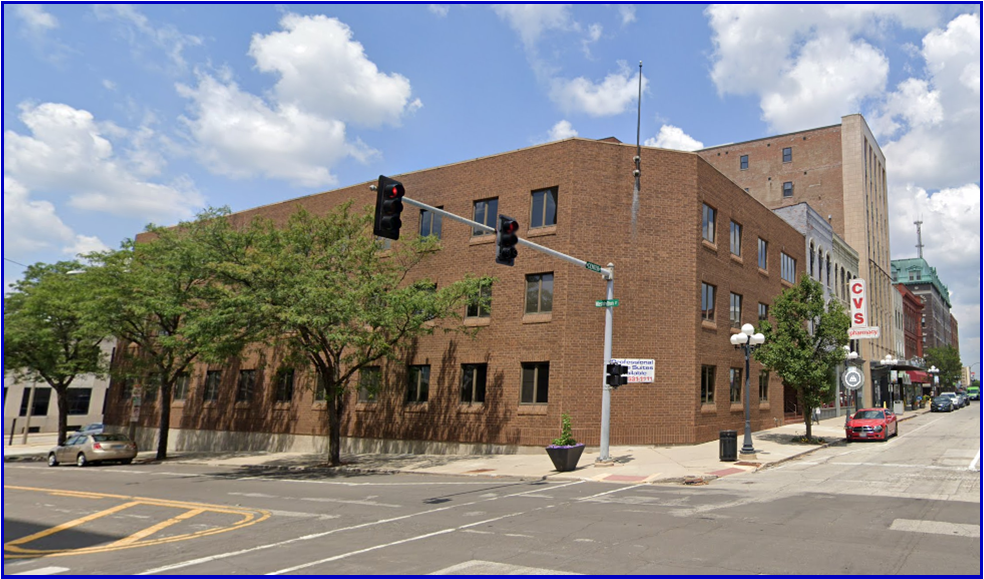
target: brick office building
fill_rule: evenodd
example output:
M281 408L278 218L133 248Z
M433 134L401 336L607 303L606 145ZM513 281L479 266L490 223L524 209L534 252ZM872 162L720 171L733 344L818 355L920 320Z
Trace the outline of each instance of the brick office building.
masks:
M612 395L611 444L687 444L714 440L721 429L738 429L743 423L743 355L730 346L730 336L743 323L755 323L763 309L804 270L804 237L695 154L650 148L642 149L642 181L637 213L633 214L633 145L577 138L397 176L412 199L490 224L500 212L520 221L520 237L591 262L615 265L614 358L655 359L655 383L624 385ZM440 223L407 205L402 235L440 231L442 248L429 257L416 275L444 285L469 273L495 276L491 312L463 311L466 325L483 326L477 338L440 333L421 339L399 364L389 363L380 369L383 387L376 401L359 401L353 387L341 430L349 448L430 451L544 445L559 434L561 413L572 415L576 438L590 445L599 444L602 396L604 311L593 302L605 297L605 283L598 274L520 246L515 268L494 264L494 234L475 235L469 227L453 222ZM217 448L324 449L327 413L316 398L312 370L298 367L288 400L274 383L279 364L276 352L269 352L220 367L199 367L173 402L171 444L178 449ZM318 214L351 199L370 205L374 199L367 183L239 213L236 217L262 215L281 221L301 206ZM783 417L783 389L778 377L770 378L753 361L751 373L752 425L757 430L775 426ZM155 433L157 405L144 402L141 424L144 442ZM117 387L111 422L120 425L129 417L128 403ZM234 393L242 376L255 381L252 401L236 403ZM218 387L218 400L203 402L206 379Z
M772 210L805 202L829 221L834 231L859 253L859 277L867 281L870 325L881 327L881 338L860 340L860 355L868 361L881 360L887 354L895 355L893 289L889 245L888 195L885 157L862 116L854 114L842 117L842 124L703 149L697 153L739 186ZM864 388L865 404L872 404L872 390ZM870 366L866 365L867 383L871 385Z

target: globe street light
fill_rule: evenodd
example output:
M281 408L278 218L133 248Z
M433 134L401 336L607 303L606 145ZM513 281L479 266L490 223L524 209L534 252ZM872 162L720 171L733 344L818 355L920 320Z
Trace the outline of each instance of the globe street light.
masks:
M756 453L752 443L750 417L750 358L751 352L764 343L766 338L760 333L755 333L755 328L750 324L744 324L740 333L732 335L730 340L732 345L737 349L743 349L745 357L745 374L744 397L745 424L743 445L740 451L741 455L752 455Z
M861 359L859 353L851 350L849 346L843 346L845 353L846 362L847 366L856 367L864 362L859 360ZM854 397L855 405L855 411L860 411L860 395L859 397L860 387L851 391Z
M932 393L934 397L939 393L937 393L938 379L939 381L938 375L941 371L933 365L926 371L933 376L933 384Z

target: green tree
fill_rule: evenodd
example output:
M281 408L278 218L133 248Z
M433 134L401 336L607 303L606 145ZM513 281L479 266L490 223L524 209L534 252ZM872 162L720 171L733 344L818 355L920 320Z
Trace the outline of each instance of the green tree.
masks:
M3 350L5 370L10 369L20 379L47 383L56 394L58 410L58 444L64 443L67 433L68 389L78 376L89 374L104 376L106 371L106 359L99 344L109 335L89 323L90 302L87 297L89 292L81 264L73 260L50 265L41 263L28 267L22 280L14 284L14 291L5 298L3 316Z
M157 459L166 460L170 423L170 412L174 386L181 377L191 373L196 362L221 363L242 353L253 337L257 326L248 316L254 310L239 303L239 295L217 282L214 247L234 239L228 233L231 229L226 210L208 210L195 219L172 228L150 225L145 229L151 238L147 241L127 241L120 250L88 255L94 266L89 270L98 287L95 293L100 326L120 339L121 361L114 370L115 375L137 380L150 395L159 388L160 412Z
M493 280L469 276L440 288L427 279L412 279L416 266L433 255L440 243L433 236L400 242L387 249L371 235L373 212L354 213L349 202L322 216L299 210L283 225L259 218L234 234L235 239L215 247L216 251L229 251L219 264L222 279L259 313L267 326L266 343L282 343L286 351L310 362L324 383L329 435L329 464L339 466L341 424L349 381L363 368L385 358L398 359L402 349L441 327L446 331L464 331L460 324L444 322L460 320L467 300L480 300L488 308L488 298L479 298L481 286Z
M962 379L962 364L958 349L950 345L940 347L927 349L924 353L925 363L930 366L936 366L940 371L938 375L941 388L946 391L953 391L957 382Z
M764 366L781 377L784 383L795 389L805 417L807 439L812 439L812 418L814 409L831 400L834 394L834 373L836 366L845 359L844 347L848 342L849 318L841 304L833 298L825 305L822 286L805 274L797 285L782 292L776 299L771 310L775 324L767 320L760 324L759 330L766 338L765 343L755 351L754 356Z

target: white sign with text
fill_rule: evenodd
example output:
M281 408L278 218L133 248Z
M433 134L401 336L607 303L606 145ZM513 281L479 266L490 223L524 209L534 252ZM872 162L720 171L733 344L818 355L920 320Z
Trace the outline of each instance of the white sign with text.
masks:
M655 380L655 360L651 359L617 359L613 358L611 362L629 367L628 378L628 383L653 383Z

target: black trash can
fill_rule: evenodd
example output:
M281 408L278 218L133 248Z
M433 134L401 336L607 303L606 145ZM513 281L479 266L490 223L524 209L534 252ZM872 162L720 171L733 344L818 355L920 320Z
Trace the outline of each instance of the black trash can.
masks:
M737 461L738 446L737 443L737 431L733 430L719 431L719 451L720 461Z

